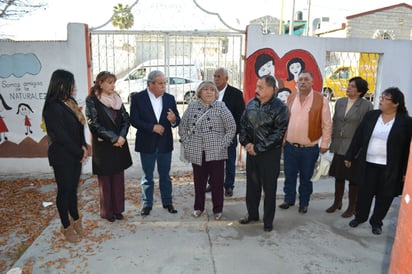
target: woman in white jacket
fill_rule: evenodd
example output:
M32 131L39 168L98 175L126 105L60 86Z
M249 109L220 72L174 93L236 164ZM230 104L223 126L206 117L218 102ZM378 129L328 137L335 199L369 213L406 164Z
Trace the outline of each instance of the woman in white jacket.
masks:
M199 86L196 92L197 100L191 102L182 117L179 127L179 132L181 143L184 147L184 152L187 160L192 163L195 189L195 199L193 216L198 217L203 213L205 205L205 196L206 186L209 176L211 188L213 207L213 212L216 220L221 220L223 208L224 176L224 163L228 156L227 149L231 142L236 132L236 124L232 115L223 102L217 101L219 93L215 84L211 81L204 81Z

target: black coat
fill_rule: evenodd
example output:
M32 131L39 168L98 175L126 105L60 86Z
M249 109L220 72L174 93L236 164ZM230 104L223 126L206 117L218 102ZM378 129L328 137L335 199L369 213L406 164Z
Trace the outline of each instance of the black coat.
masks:
M232 86L228 85L227 86L222 100L226 105L226 106L229 110L233 116L236 123L236 132L239 133L240 129L240 119L243 112L245 108L245 103L243 97L243 93L238 89Z
M249 143L254 144L254 149L257 154L270 150L273 150L282 146L289 120L289 111L287 105L274 96L269 101L262 105L257 98L250 100L241 118L239 140L242 146L245 146Z
M43 116L46 126L49 144L48 149L48 157L50 166L65 165L75 162L79 163L83 156L83 151L82 146L87 146L84 133L84 127L80 122L72 110L63 102L59 100L53 100L48 102L43 111Z
M409 149L411 138L412 122L412 118L405 114L397 114L395 120L388 137L387 144L387 165L385 177L385 194L396 196L402 194L403 184L403 178L406 173L409 153ZM355 133L345 157L346 160L351 161L357 158L357 181L361 184L364 182L367 150L371 136L377 121L381 113L381 110L374 110L365 114L364 118Z
M121 106L120 110L114 110L105 106L94 96L90 96L86 98L86 112L87 120L92 136L92 152L93 150L92 165L93 173L100 175L112 175L120 172L126 169L132 165L128 142L126 138L130 124L129 123L129 116L123 105ZM126 141L122 147L113 146L121 135Z

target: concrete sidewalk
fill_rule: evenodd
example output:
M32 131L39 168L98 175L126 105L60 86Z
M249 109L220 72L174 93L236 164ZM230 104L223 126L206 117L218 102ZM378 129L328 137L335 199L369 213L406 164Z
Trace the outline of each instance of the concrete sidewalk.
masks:
M348 226L350 219L340 218L341 211L331 214L326 213L325 209L332 203L334 187L333 178L324 178L314 184L314 191L307 215L299 214L296 206L286 210L277 208L274 223L274 229L271 233L263 232L263 222L240 226L238 219L246 214L245 199L245 173L239 170L236 180L236 186L233 198L226 198L222 220L216 222L213 218L210 194L207 194L206 211L201 217L196 219L191 216L193 210L194 194L193 182L190 176L175 177L174 182L174 203L179 213L170 215L161 205L157 184L156 182L155 203L151 215L144 217L140 216L140 186L138 182L140 174L136 153L132 152L135 163L126 173L126 220L110 223L100 218L98 212L99 203L97 183L94 177L89 177L79 190L79 198L82 206L81 210L88 235L80 244L73 244L62 241L59 231L60 222L57 216L15 264L14 267L22 267L26 264L33 263L32 273L225 273L386 273L389 267L390 253L394 239L399 203L399 199L395 200L384 222L383 235L377 236L372 234L370 225L366 223L354 229ZM190 165L176 161L179 155L173 155L173 172L182 175L192 172ZM279 178L277 204L281 204L283 196L283 178ZM348 203L345 197L344 206Z
M270 233L263 232L263 226L261 222L249 225L241 225L236 221L246 213L244 198L245 185L244 178L238 178L234 197L225 200L223 220L215 221L212 214L210 196L208 195L206 212L198 219L192 218L193 186L189 181L178 181L174 183L175 204L179 212L175 215L170 214L161 207L158 193L152 214L146 217L140 217L140 205L130 197L126 204L126 220L109 223L98 216L97 185L93 179L88 180L81 189L81 199L86 202L82 209L84 216L84 223L89 235L79 244L62 243L59 233L60 223L57 217L16 263L14 267L22 267L28 262L33 262L33 273L387 273L391 249L394 238L398 202L394 203L386 219L382 236L372 235L370 226L366 223L357 228L350 228L348 224L349 220L341 218L338 213L329 215L323 211L331 204L331 180L323 180L316 183L315 190L309 211L306 215L299 214L296 207L285 210L277 210L274 225L274 231ZM278 188L282 189L282 181Z

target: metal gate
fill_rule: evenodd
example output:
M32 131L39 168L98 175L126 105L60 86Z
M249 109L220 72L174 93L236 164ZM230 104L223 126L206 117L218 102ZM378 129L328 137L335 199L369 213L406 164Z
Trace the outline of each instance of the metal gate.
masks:
M231 32L207 32L195 31L191 32L183 31L172 32L168 31L108 31L92 30L91 34L92 64L93 80L100 71L111 71L117 76L116 89L121 95L128 109L127 98L130 93L142 90L147 87L142 75L144 68L143 64L149 64L163 71L167 77L168 81L165 92L187 92L176 87L183 81L196 84L203 80L213 80L214 70L218 67L225 67L228 71L230 84L242 90L243 85L244 51L244 35ZM187 101L183 100L177 107L181 116L187 106ZM133 144L135 129L131 127L128 136L129 142ZM195 80L192 72L187 69L193 67L199 68L199 73ZM182 98L185 94L174 94L176 98ZM177 131L174 129L174 138L178 138ZM179 66L186 68L181 70L173 69ZM138 75L142 76L140 80L135 79ZM193 91L193 85L189 86Z
M242 89L243 81L242 77L243 73L244 35L231 32L210 32L192 31L194 32L180 31L173 32L167 31L91 31L92 55L93 64L92 69L94 78L101 71L107 70L113 72L118 78L118 80L127 78L129 73L144 63L156 63L157 67L164 71L167 77L172 76L176 76L193 80L213 80L214 69L221 66L227 68L229 73L229 81L232 85ZM183 66L187 63L194 64L199 70L199 74L198 79L191 79L194 77L186 71L177 75L172 75L173 65ZM139 90L127 90L128 93ZM169 92L170 84L167 87Z

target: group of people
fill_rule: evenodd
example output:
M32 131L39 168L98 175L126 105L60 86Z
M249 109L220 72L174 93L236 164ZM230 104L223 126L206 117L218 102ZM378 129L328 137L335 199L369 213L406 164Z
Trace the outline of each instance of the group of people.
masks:
M77 189L82 166L90 153L84 137L84 125L88 125L92 138L92 168L98 179L100 199L100 216L110 222L124 219L125 201L124 170L133 165L126 137L131 124L136 130L135 151L139 153L143 174L141 179L142 197L141 216L150 215L153 205L154 183L153 171L157 164L162 207L172 214L178 213L173 204L172 187L170 174L173 146L172 128L178 127L178 132L186 159L192 164L195 195L193 217L199 217L205 211L205 194L210 188L215 221L222 219L224 196L231 197L234 189L237 140L246 150L246 201L247 215L238 221L242 224L259 221L259 207L262 189L264 193L263 220L264 231L272 231L275 213L277 182L280 170L280 160L283 152L285 178L284 189L284 201L279 207L285 210L295 205L297 196L297 178L299 174L299 213L307 214L313 187L311 180L319 153L324 153L329 149L334 155L329 174L335 177L335 198L333 204L326 211L332 213L341 208L346 179L349 181L349 207L341 216L348 217L355 215L349 226L356 227L368 219L372 200L375 196L375 206L370 222L373 234L382 234L382 221L388 211L394 197L401 193L408 157L412 123L405 106L404 94L397 88L387 88L380 97L379 110L372 111L372 104L362 98L368 89L367 81L359 77L351 78L347 90L347 98L337 99L332 120L328 100L320 93L313 90L313 74L303 69L297 79L297 93L293 93L283 100L277 97L279 91L276 79L270 75L264 75L257 80L255 97L245 104L242 92L228 84L228 71L222 67L215 69L214 81L203 81L198 87L196 93L197 100L192 101L180 118L174 96L165 93L166 77L162 71L149 72L146 89L131 95L130 116L115 90L116 77L112 72L103 71L98 74L86 100L86 118L73 98L76 88L73 73L59 69L52 74L43 110L43 115L49 140L49 163L53 168L58 188L56 202L62 225L61 231L67 241L79 242L84 234L77 203Z
M139 152L143 174L141 181L142 193L142 216L149 215L153 206L154 183L153 172L156 164L159 177L159 184L162 206L171 214L178 213L173 204L170 174L173 146L172 128L179 126L179 132L193 166L195 186L195 207L194 216L198 218L204 209L206 188L206 182L211 183L215 218L222 218L224 184L226 197L233 195L237 141L236 134L240 117L244 109L243 95L241 91L227 84L229 74L225 68L219 68L215 70L214 81L205 81L199 87L196 94L199 99L191 103L181 120L174 97L165 92L166 80L164 73L160 71L152 71L148 76L146 89L131 96L130 116L115 90L116 75L105 70L98 74L86 100L86 118L74 98L76 90L74 75L69 71L58 69L52 74L43 110L43 115L49 140L48 158L50 164L53 168L58 188L56 202L62 225L61 231L65 239L70 242L79 242L84 235L82 224L77 202L77 191L82 165L89 157L89 148L84 137L84 126L88 125L92 138L92 171L98 178L100 201L100 216L110 222L124 219L123 213L125 209L125 185L124 170L133 165L126 137L131 124L136 130L135 152ZM208 110L207 115L202 115L202 110ZM182 130L190 127L190 133ZM195 119L202 116L202 121Z
M307 214L310 197L313 191L313 184L311 180L319 153L324 153L329 149L334 155L329 171L329 175L335 178L335 184L334 203L325 211L331 213L341 209L346 180L349 181L349 204L342 217L348 218L355 216L348 224L352 227L356 227L369 219L373 234L378 235L382 233L383 221L394 198L402 193L403 184L407 166L412 130L412 120L406 109L404 94L396 87L387 88L379 98L379 109L373 110L372 103L362 98L368 90L368 83L360 77L353 77L349 81L346 93L347 97L338 99L335 104L335 110L331 121L328 101L312 89L313 78L310 72L304 70L299 74L298 83L298 92L289 96L286 101L290 111L289 122L285 135L284 154L284 171L285 175L284 190L285 196L284 201L279 207L286 210L295 204L297 175L299 174L299 213ZM373 214L369 217L373 199L375 199Z

